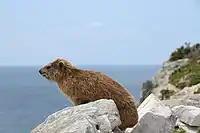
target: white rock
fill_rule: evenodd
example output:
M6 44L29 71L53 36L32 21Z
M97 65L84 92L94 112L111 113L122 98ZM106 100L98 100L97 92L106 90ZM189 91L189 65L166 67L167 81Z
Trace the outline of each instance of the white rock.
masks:
M194 85L190 87L185 87L181 90L179 91L170 98L175 99L181 99L179 98L183 99L187 99L187 98L192 96L190 95L194 95L194 92L197 91L198 88L200 88L200 84L195 84L197 85Z
M183 123L179 120L178 120L176 125L180 127L186 131L186 133L197 133L198 129L198 127L192 127L188 125Z
M193 106L189 106L179 105L181 106L176 106L172 108L172 111L175 116L181 121L191 126L200 126L200 108L198 108Z
M164 105L161 101L152 94L150 94L142 103L138 108L139 120L137 124L136 124L131 132L130 129L126 130L127 133L129 132L130 133L170 133L173 129L176 123L176 119L173 115L172 117L172 113L169 107Z
M117 109L116 105L113 100L111 100L101 99L90 103L72 107L68 107L55 113L51 115L42 123L30 132L33 133L99 133L97 132L104 133L112 133L112 130L116 127L118 127L121 123L119 113ZM96 127L98 124L99 130L99 132Z
M163 103L171 108L172 108L179 105L192 106L194 106L200 108L200 95L196 94L186 94L185 96L181 96L177 98L173 99L166 100L162 100Z

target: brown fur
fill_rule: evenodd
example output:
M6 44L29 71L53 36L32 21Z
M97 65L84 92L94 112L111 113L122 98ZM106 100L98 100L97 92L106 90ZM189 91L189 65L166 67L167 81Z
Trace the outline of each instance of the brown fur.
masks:
M122 122L122 124L118 127L122 130L126 130L124 129L132 127L138 122L138 114L137 109L135 105L134 100L132 96L128 91L128 90L118 83L109 77L99 72L92 71L88 70L79 69L74 66L69 62L63 59L57 59L40 69L40 74L42 75L49 80L56 82L59 87L64 94L68 97L73 104L74 106L82 104L101 99L113 99L116 104L120 114L120 118Z

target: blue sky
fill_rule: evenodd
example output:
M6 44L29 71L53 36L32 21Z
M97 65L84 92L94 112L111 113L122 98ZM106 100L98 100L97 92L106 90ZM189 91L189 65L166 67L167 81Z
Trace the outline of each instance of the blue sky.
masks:
M5 0L0 2L0 15L1 19L0 24L0 65L38 65L45 64L57 58L64 58L69 60L75 64L156 64L162 64L164 60L168 59L170 52L181 45L187 40L193 43L200 42L200 4L199 0L170 0L160 1L162 0L140 1L128 0L124 1L120 0L67 0L61 0L57 1L53 0Z

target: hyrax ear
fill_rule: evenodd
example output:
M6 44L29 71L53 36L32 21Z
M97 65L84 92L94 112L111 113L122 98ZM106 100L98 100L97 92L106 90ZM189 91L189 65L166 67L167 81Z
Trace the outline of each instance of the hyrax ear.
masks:
M60 61L59 64L59 68L62 68L60 69L64 68L65 64L63 61Z

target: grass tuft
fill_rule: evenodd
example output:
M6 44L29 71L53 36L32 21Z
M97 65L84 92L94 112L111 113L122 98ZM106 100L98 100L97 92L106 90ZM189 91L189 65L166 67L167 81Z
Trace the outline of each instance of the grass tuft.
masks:
M176 86L176 87L181 89L187 86L189 87L193 85L195 85L199 83L200 83L200 65L199 60L190 60L190 61L187 65L183 66L177 70L172 73L169 78L170 83Z

